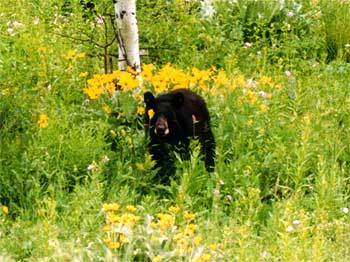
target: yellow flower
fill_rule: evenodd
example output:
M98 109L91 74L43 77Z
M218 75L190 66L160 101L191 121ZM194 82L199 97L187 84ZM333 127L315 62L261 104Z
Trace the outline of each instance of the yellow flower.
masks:
M195 231L197 227L195 224L192 223L187 226L186 227L184 231L184 234L190 236L194 235Z
M151 110L147 110L149 111L147 112L150 120L151 119L152 119L155 113L153 109L149 109Z
M233 85L232 87L233 89L237 87L243 87L246 83L245 77L242 75L237 75L233 80Z
M128 72L124 72L126 71L120 73L119 78L118 84L121 88L123 90L127 91L132 90L137 87L139 86L139 80L135 78L135 76Z
M162 231L164 231L170 228L174 225L175 220L174 217L168 214L159 213L158 215L157 215L159 219L158 223L159 227Z
M262 113L264 113L268 111L268 106L264 105L266 104L261 104L259 108Z
M83 52L81 53L79 53L74 56L77 58L85 58L86 54Z
M162 256L158 255L152 258L152 262L161 262L162 260Z
M195 214L191 213L186 211L184 215L185 220L190 221L194 220L195 218Z
M137 109L137 114L142 115L145 113L145 108L141 106L138 106Z
M47 51L48 51L46 47L39 47L38 50L40 53L47 53Z
M113 213L109 212L108 214L107 212L106 218L106 222L107 224L111 224L120 222L121 219L120 216L118 216Z
M216 251L218 249L218 245L214 243L209 245L209 249L212 251Z
M115 131L114 130L110 130L110 134L112 138L115 138L117 135Z
M199 235L195 237L194 240L194 244L197 246L201 244L203 240L203 237L200 235Z
M107 105L105 105L104 104L103 109L106 113L110 114L112 111L111 107Z
M177 241L178 240L183 239L185 237L183 233L178 233L174 235L173 239Z
M119 239L122 244L129 243L129 240L125 234L120 234L119 237Z
M169 212L176 214L180 211L180 208L176 206L173 206L169 207L168 211L169 209Z
M211 261L211 255L206 253L204 254L203 254L200 256L192 260L192 262L200 262Z
M73 60L75 58L76 52L75 50L69 50L66 55L65 58L65 59L69 60Z
M102 230L106 232L111 231L111 229L112 229L110 225L104 225L102 229Z
M258 82L260 83L258 84L265 85L272 85L273 83L273 81L271 77L265 76L261 76Z
M152 241L150 242L158 243L160 240L160 238L156 236L152 235L150 239Z
M214 81L215 85L220 86L229 86L230 82L230 81L227 76L225 72L226 71L220 70L216 77L215 76Z
M109 94L112 95L113 95L116 90L116 87L114 83L112 82L106 84L106 88Z
M142 78L148 81L152 81L154 66L153 64L145 64L143 65L142 66L142 72L141 74Z
M257 97L255 93L253 91L249 90L246 92L246 95L250 103L253 104L257 101Z
M277 84L275 85L276 89L280 90L284 87L280 84Z
M86 72L81 72L79 75L79 77L85 77L89 74Z
M118 242L110 241L112 242L108 242L107 245L110 249L117 249L121 246L119 242Z
M7 215L9 212L8 207L3 205L2 208L2 212Z
M102 94L103 93L103 89L99 87L95 86L90 86L86 88L84 88L84 92L91 100L95 100L99 98Z
M104 212L113 211L117 211L120 207L120 205L116 203L106 203L104 204L103 205L103 210Z
M37 122L40 128L46 128L48 125L48 116L45 114L41 114L40 113L39 118L38 122Z
M129 213L127 213L123 214L120 218L120 223L124 224L125 225L132 226L136 224L140 218L137 216L133 214Z
M113 241L112 240L109 236L108 238L103 239L103 242L107 244Z
M155 222L151 222L150 225L152 228L156 229L158 226L159 225Z
M135 212L137 210L135 206L133 205L127 205L126 208L127 211L131 212Z
M184 238L179 239L177 242L177 246L181 249L185 249L188 245L188 241Z

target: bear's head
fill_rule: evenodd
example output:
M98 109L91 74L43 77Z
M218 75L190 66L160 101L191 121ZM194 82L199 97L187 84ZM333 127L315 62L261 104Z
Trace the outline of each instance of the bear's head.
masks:
M161 138L164 138L172 135L172 132L179 127L177 116L177 112L182 106L184 101L184 97L183 93L179 92L175 92L164 94L156 97L149 91L144 94L144 101L146 105L146 120L149 125L152 132L154 130L155 135ZM153 110L154 114L150 119L147 112L150 110Z

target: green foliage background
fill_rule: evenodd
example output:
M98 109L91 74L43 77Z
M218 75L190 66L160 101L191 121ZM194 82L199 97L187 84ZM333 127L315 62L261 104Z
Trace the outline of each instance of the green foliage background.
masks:
M177 176L169 187L153 184L145 137L132 103L108 102L118 114L128 112L128 118L107 114L103 109L103 102L90 102L83 93L87 78L103 71L103 49L97 46L114 37L110 23L107 29L96 24L96 15L84 11L78 1L56 1L4 1L0 1L0 205L9 207L9 214L0 213L0 259L33 261L50 259L106 260L118 257L127 261L135 258L133 253L110 251L104 244L102 203L115 201L123 205L132 204L141 208L143 214L163 212L173 204L197 214L199 230L205 237L207 243L224 241L222 251L226 260L347 261L350 257L349 179L350 147L349 116L350 40L349 21L350 3L346 1L267 1L243 0L214 2L216 12L212 18L202 17L200 1L137 1L140 48L148 51L142 58L143 63L153 63L159 66L169 63L185 70L193 68L207 69L212 66L224 70L232 78L240 74L253 81L267 75L282 87L269 102L269 110L263 113L256 107L240 103L243 92L237 90L226 97L205 95L213 120L217 149L216 173L208 176L199 158L194 144L192 161L178 163ZM109 1L98 1L95 11L109 21L113 8ZM45 113L49 118L49 125L41 130L37 123L39 115ZM115 43L109 49L115 68L117 47ZM87 55L83 57L66 58L70 50ZM136 250L144 257L153 257L144 250ZM297 220L303 221L299 228L292 223ZM92 165L99 167L92 171L87 168ZM88 77L82 77L81 72L87 72ZM162 249L152 251L162 254Z

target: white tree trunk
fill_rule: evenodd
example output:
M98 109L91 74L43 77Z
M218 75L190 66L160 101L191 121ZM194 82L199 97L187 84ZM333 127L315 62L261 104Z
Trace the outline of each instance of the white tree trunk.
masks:
M120 70L126 70L128 66L132 67L137 73L141 73L141 67L140 63L138 29L137 25L136 12L136 0L114 0L114 4L115 14L118 30L116 31L119 45L119 61L118 66Z

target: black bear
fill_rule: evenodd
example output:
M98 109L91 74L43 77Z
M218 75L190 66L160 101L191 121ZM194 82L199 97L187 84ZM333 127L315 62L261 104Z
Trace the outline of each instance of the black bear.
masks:
M158 170L158 177L159 181L165 184L169 182L169 177L175 173L174 157L171 154L172 151L178 153L182 159L189 159L189 148L190 138L198 138L201 145L201 152L204 156L205 165L208 172L214 171L215 145L215 140L210 125L210 116L205 102L202 97L187 89L178 89L168 93L162 94L156 97L150 92L144 93L144 101L146 105L145 124L146 130L149 134L150 140L148 148L152 158L156 163L154 168ZM150 117L148 113L151 109L154 115Z

